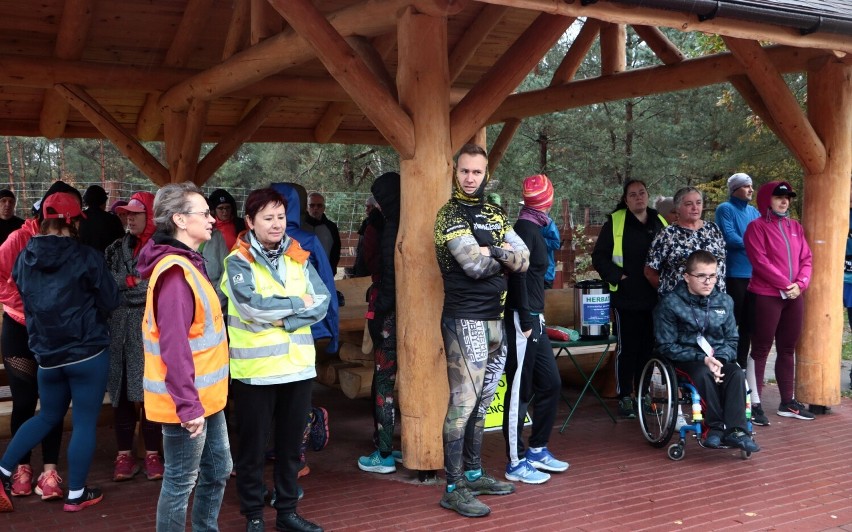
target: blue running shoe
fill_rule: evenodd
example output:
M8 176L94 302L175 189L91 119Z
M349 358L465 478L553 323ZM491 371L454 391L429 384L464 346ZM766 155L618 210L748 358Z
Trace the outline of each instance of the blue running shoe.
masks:
M526 452L525 456L532 466L539 470L542 470L550 472L565 472L569 467L569 463L556 459L544 446L540 452L535 452L529 448Z
M508 480L513 481L531 484L542 484L550 479L550 475L546 473L538 471L527 459L523 459L514 467L511 463L507 464L505 476Z
M394 460L397 464L402 464L403 462L403 457L402 452L398 450L394 450L393 452L392 450L392 456Z
M363 456L358 459L358 467L364 471L385 474L393 473L396 472L395 460L392 455L385 458L383 458L378 450L377 450L368 456Z

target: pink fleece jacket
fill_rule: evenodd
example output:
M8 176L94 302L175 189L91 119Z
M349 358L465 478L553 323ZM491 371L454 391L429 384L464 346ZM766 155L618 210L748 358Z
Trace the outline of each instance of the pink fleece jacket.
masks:
M753 293L768 296L781 297L781 292L795 281L803 292L808 288L812 272L812 255L800 223L788 217L779 217L771 211L771 193L782 181L773 181L762 186L757 193L757 205L760 216L748 224L744 237L745 249L753 268L752 278L749 283L748 290Z

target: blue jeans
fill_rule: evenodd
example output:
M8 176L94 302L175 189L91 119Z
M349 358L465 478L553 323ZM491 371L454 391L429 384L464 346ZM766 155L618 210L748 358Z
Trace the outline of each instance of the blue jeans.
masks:
M224 412L221 411L206 418L204 431L194 439L190 438L189 432L178 424L162 424L165 471L157 507L156 532L175 531L185 532L186 516L190 494L195 486L191 523L193 532L218 530L218 517L226 484L232 469L232 462Z
M13 470L19 462L20 458L41 442L56 426L61 426L73 398L72 420L73 428L67 451L68 457L68 485L71 490L84 488L96 445L96 435L97 421L105 394L109 365L109 353L107 348L97 355L84 361L55 368L46 369L39 367L37 375L41 404L40 412L21 426L10 443L0 463L5 469Z

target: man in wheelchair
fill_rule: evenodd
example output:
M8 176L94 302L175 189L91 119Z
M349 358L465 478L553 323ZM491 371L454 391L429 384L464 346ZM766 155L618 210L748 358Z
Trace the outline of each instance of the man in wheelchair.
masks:
M687 257L683 278L672 292L663 298L654 310L654 329L659 353L689 375L705 404L705 422L709 430L703 446L715 448L723 444L751 452L761 450L748 432L745 411L745 372L737 363L738 332L733 311L733 299L717 289L717 260L709 251L697 250Z

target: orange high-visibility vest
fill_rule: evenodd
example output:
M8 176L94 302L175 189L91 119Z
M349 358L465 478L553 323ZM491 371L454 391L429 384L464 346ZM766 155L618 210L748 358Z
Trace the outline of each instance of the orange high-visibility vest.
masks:
M221 411L227 403L229 363L227 341L222 313L217 295L209 281L187 258L177 255L169 255L158 262L149 281L145 313L142 326L144 349L144 376L143 383L145 412L149 420L162 423L180 423L174 401L166 389L165 377L168 370L160 355L160 330L155 318L153 297L158 277L170 267L177 266L181 268L194 296L194 318L189 330L188 339L194 362L195 384L206 417ZM160 318L168 320L168 315Z

